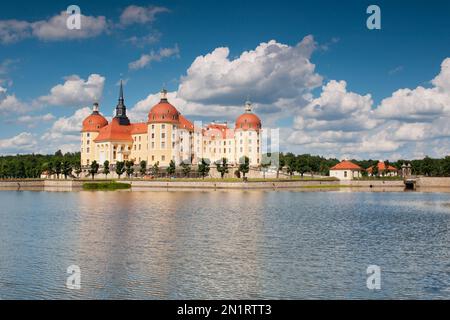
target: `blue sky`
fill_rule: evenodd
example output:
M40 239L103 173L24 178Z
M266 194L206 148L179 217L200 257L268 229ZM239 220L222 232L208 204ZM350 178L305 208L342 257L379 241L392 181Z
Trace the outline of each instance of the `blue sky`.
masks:
M111 1L26 1L4 2L0 15L0 110L3 120L0 136L0 154L36 152L52 152L59 148L68 151L77 149L77 133L76 120L84 115L94 96L100 96L101 112L110 117L117 100L117 83L122 76L126 82L126 102L133 119L142 121L164 84L171 93L176 106L192 120L232 120L244 109L237 101L245 102L247 94L255 102L255 110L269 127L280 127L283 142L282 149L341 157L415 158L426 155L445 156L450 151L449 138L444 128L437 130L445 121L450 104L447 68L441 67L450 54L450 3L446 1L347 1L343 4L336 1ZM71 4L79 5L83 15L90 19L84 33L74 36L54 19ZM367 7L376 3L381 9L381 30L366 29ZM245 74L239 74L241 55L247 51L263 57ZM193 68L194 60L224 47L229 48L229 55L214 62L204 59ZM277 74L269 65L278 65L290 75ZM240 87L228 81L245 78L254 71ZM409 93L393 94L402 89L413 90ZM281 51L274 58L270 54L273 49ZM216 74L224 72L222 84ZM437 85L430 82L441 74ZM431 91L421 92L419 85ZM260 47L273 39L272 45ZM273 85L274 93L267 93Z

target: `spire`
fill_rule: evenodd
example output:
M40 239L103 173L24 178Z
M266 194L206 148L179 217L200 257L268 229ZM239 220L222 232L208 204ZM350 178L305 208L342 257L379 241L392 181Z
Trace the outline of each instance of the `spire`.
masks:
M99 104L98 102L94 102L93 105L93 114L99 114Z
M166 87L164 85L163 88L161 91L161 101L167 101L167 95L168 91L164 88Z
M124 100L123 87L123 81L121 78L120 83L120 88L119 99L119 103L122 102L123 104Z
M131 124L126 114L126 107L124 101L123 82L121 79L120 84L120 89L118 103L116 107L116 113L115 118L118 119L120 124L123 125L127 125Z
M251 113L252 111L252 104L248 99L245 104L245 112L247 113Z

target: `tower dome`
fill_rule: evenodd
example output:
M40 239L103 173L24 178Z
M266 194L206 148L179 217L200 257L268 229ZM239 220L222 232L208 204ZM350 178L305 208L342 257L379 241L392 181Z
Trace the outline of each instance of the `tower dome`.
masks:
M238 117L236 121L236 124L235 129L238 130L254 130L259 131L262 127L260 118L252 112L252 106L251 102L247 101L246 104L245 113Z
M105 117L102 116L99 111L99 105L96 101L93 106L93 110L92 114L87 117L83 122L82 127L82 132L99 132L101 128L102 128L109 124Z
M178 124L180 120L180 114L174 106L168 102L167 95L167 91L164 89L161 93L161 98L160 102L151 109L148 115L148 123L169 123Z

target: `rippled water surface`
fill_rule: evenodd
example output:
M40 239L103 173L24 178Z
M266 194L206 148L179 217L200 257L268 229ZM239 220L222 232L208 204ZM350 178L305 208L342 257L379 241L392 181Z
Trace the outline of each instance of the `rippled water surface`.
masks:
M31 192L1 191L0 199L0 299L83 299L87 298L106 299L232 299L363 298L450 298L450 194L439 193L311 192L282 191L136 192ZM373 293L366 288L366 268L373 264L380 265L382 272L382 289ZM81 290L66 290L67 267L75 264L81 267Z

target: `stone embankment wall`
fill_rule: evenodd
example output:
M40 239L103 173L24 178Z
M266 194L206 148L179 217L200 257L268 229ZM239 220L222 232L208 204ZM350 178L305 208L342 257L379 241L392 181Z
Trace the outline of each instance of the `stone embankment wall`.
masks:
M148 181L138 180L122 181L131 184L133 189L142 190L146 189L159 188L210 189L280 189L299 188L311 186L323 187L332 186L338 186L360 188L404 188L404 182L401 180L387 180L385 181L375 180L360 181L362 180L344 181L306 180L302 181L295 180L291 181L282 181L276 182L272 181L262 182L220 182L203 181L199 179L198 181L191 181L187 182L172 180L174 181ZM83 183L90 181L64 180L37 180L0 180L0 188L12 190L27 189L27 188L34 189L54 191L63 191L78 190L82 187ZM444 178L420 177L416 179L416 186L418 189L423 188L450 188L450 177ZM100 180L95 180L95 182L100 182Z
M421 187L445 188L450 188L450 177L420 177L416 179L416 187L420 188Z
M323 185L325 187L331 185L339 186L339 181L303 181L263 182L209 182L205 181L185 182L169 181L171 182L155 181L122 181L131 184L133 189L136 188L140 189L143 188L169 188L206 189L262 189L295 188L314 186L319 186Z
M403 187L405 186L403 180L384 180L386 181L378 180L351 180L347 181L342 180L339 184L348 186L357 187Z
M45 181L43 180L35 179L37 180L0 180L0 188L19 188L23 187L32 188L43 188L44 186Z

